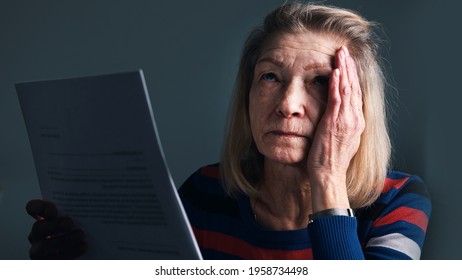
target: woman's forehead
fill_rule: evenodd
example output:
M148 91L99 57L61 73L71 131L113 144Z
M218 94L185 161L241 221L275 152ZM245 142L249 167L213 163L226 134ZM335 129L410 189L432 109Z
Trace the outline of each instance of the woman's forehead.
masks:
M266 43L263 47L260 57L273 54L283 55L284 53L292 51L304 51L322 54L329 56L335 56L336 51L341 47L341 43L337 40L336 40L331 36L326 35L309 31L294 33L286 33L276 36L271 40Z

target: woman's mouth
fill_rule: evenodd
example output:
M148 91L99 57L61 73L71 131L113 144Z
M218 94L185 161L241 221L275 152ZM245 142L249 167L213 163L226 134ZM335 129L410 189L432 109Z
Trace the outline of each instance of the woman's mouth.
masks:
M285 131L281 131L277 130L279 131L271 131L270 133L277 136L289 138L309 138L306 136L296 132Z

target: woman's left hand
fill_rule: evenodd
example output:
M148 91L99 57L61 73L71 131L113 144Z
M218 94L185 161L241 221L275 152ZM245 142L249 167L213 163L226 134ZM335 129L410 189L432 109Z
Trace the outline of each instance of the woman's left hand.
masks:
M315 212L330 208L350 208L346 188L346 173L352 159L359 147L361 135L365 128L365 121L362 106L362 94L355 62L344 45L337 51L335 68L330 77L328 99L325 112L318 125L310 149L307 161L308 173L311 181L312 211Z

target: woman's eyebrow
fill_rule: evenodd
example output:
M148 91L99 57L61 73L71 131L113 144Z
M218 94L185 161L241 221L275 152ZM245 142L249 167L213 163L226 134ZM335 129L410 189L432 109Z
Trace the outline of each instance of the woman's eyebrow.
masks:
M304 70L308 71L310 70L323 68L332 69L332 65L329 63L311 63L304 67Z

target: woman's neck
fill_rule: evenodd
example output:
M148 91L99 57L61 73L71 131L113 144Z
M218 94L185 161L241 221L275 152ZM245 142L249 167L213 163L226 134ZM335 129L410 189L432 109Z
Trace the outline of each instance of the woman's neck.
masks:
M273 162L265 161L264 170L264 175L259 185L259 195L251 200L253 210L258 224L268 229L279 230L290 230L304 228L307 226L308 216L311 212L311 197L309 180L304 167L292 165L285 165Z

